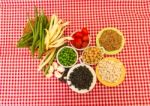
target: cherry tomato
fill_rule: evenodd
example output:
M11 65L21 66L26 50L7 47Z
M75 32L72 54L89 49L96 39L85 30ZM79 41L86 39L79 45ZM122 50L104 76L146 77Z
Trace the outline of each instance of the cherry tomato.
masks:
M88 35L84 35L82 39L84 41L88 41L89 39Z
M83 37L82 36L82 33L81 32L77 32L72 36L79 38Z
M88 42L83 42L82 45L83 49L84 48L88 45Z
M83 27L82 30L82 34L84 35L88 35L88 31L86 27Z

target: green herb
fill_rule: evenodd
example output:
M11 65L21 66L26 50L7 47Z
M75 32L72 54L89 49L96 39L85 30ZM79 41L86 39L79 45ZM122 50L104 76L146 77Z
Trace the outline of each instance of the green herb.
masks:
M60 63L61 64L65 66L69 66L73 65L76 61L77 57L76 52L71 48L66 47L64 48L60 51L58 55L58 59Z

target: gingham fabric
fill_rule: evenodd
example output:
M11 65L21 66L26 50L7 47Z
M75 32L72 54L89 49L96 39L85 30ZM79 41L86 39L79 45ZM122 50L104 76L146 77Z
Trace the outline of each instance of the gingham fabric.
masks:
M0 75L0 86L1 90L0 99L0 106L150 106L150 0L145 1L133 0L132 1L126 0L108 0L104 1L96 0L81 0L83 1L75 0L41 0L37 1L29 0L25 1L21 0L20 1L14 0L1 0L0 7ZM16 43L18 39L22 34L22 30L27 19L27 15L33 16L34 10L34 4L39 8L43 8L46 14L49 16L55 13L60 17L70 22L70 26L67 28L66 35L70 35L72 32L82 28L83 26L87 26L90 32L91 40L91 46L95 46L95 41L96 35L101 28L108 27L113 27L117 28L122 31L126 40L125 46L122 52L116 55L110 56L120 59L124 63L127 72L125 81L119 86L114 88L106 87L101 84L97 81L95 88L90 92L86 94L78 94L74 92L64 83L60 82L57 78L53 77L49 79L45 78L42 73L37 71L39 60L35 58L33 59L28 49L20 49L16 48ZM105 57L109 57L106 54Z

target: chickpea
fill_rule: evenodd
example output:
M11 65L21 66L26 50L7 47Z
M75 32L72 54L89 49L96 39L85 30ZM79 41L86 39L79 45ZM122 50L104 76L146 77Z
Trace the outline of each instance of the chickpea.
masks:
M102 60L103 55L101 54L101 50L99 48L95 47L90 47L86 49L85 49L83 53L83 57L82 55L83 59L83 60L85 63L92 64L97 64L98 63L101 58Z

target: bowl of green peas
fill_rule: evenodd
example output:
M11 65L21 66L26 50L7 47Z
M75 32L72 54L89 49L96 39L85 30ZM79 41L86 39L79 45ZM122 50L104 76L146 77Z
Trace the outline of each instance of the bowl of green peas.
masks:
M58 64L59 64L64 67L67 68L69 68L73 66L77 63L78 59L78 53L75 49L70 46L65 46L61 48L60 48L57 53L56 57Z

